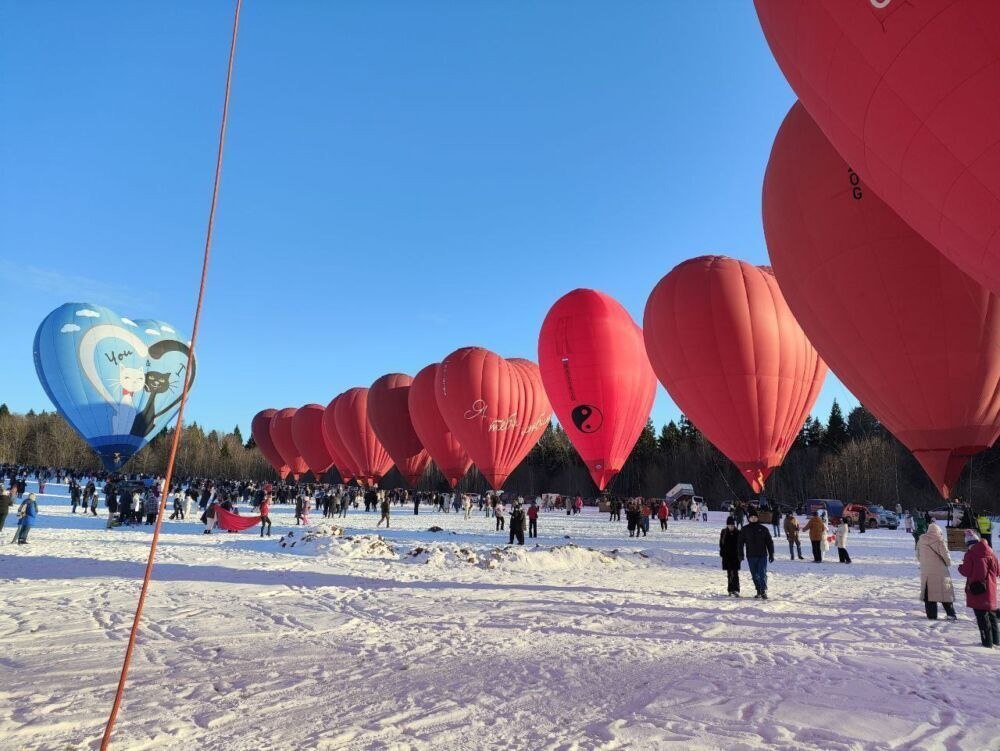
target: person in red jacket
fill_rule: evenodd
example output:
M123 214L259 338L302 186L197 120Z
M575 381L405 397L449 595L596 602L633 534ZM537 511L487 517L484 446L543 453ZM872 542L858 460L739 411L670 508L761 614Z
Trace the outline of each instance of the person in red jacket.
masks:
M667 530L668 528L669 508L665 500L662 500L657 510L657 516L660 522L661 530Z
M528 524L528 538L537 538L537 529L538 507L533 501L527 510Z
M1000 575L1000 561L990 547L979 536L975 531L970 529L965 531L965 538L967 549L963 561L958 568L959 573L966 577L966 605L974 611L980 632L982 646L989 648L1000 646L1000 630L998 606L997 580Z
M270 494L265 494L259 508L261 528L261 537L265 537L265 525L267 530L266 534L270 537L271 531L271 521L269 516L270 504Z

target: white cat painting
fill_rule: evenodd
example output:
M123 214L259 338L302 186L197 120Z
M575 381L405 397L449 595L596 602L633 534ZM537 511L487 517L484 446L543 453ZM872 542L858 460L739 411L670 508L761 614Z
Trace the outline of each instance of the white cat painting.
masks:
M137 402L142 395L145 384L145 371L142 369L119 364L118 380L112 381L112 386L117 387L120 392L120 399L112 415L112 434L129 434L137 411Z

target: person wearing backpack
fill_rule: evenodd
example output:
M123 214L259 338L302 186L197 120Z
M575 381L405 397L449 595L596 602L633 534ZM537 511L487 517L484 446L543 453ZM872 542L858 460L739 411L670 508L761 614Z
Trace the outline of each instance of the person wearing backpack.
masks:
M966 577L965 587L967 606L973 610L980 633L982 646L987 648L1000 647L1000 626L998 609L997 580L1000 575L1000 562L993 551L975 530L967 529L965 533L966 552L963 561L958 568L959 573Z
M18 544L27 544L28 540L28 534L38 514L36 499L35 493L29 493L26 500L21 504L18 510L18 516L19 520L17 530L12 541Z

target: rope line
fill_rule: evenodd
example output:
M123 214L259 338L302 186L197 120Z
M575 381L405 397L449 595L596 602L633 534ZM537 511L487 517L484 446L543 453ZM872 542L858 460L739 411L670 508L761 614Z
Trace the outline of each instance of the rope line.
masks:
M155 556L181 435L185 408L193 369L189 366L185 371L184 383L167 467L145 572L113 705L106 724L100 748L103 751L107 751L120 708L137 637L146 596L149 589ZM236 0L231 39L212 194L204 248L200 281L189 349L189 365L194 359L206 283L220 182L230 99L232 77L242 0Z

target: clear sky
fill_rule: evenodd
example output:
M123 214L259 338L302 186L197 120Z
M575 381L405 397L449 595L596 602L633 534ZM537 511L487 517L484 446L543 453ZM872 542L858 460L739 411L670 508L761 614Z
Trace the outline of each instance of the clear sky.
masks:
M248 429L258 409L327 401L341 391L394 371L412 373L463 345L482 345L507 356L536 357L537 331L550 304L574 287L594 287L617 297L639 321L647 295L678 261L710 252L766 263L760 212L761 183L773 136L794 98L766 47L751 2L698 0L486 2L322 2L246 0L241 27L225 166L190 417L207 427ZM51 408L34 372L31 351L35 328L50 310L67 301L93 301L132 318L158 318L190 331L210 191L232 10L231 2L191 0L162 4L127 2L78 3L0 0L0 271L5 301L0 334L0 399L16 411ZM825 419L834 396L847 408L858 403L830 376L814 412ZM679 413L661 387L652 416L658 426Z

